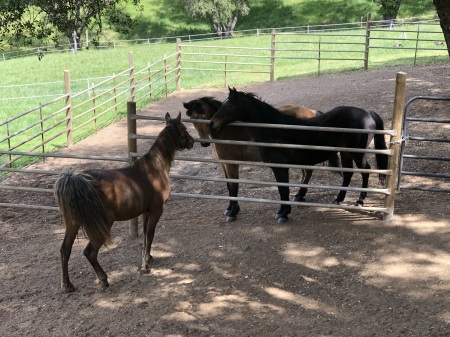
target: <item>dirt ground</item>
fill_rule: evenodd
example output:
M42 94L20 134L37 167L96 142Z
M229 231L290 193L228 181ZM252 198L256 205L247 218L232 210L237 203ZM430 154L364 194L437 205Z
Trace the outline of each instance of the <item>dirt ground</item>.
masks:
M151 273L145 276L139 272L143 239L128 237L128 222L113 225L114 244L100 251L99 260L109 277L110 287L104 291L99 290L94 272L82 252L87 242L81 232L74 245L69 265L71 279L78 290L68 295L60 290L61 267L59 250L64 234L62 219L56 211L26 210L0 208L0 336L331 336L335 337L364 336L450 336L450 194L404 190L397 194L394 219L387 223L374 213L353 213L337 209L294 207L289 222L280 225L272 218L278 206L242 202L238 220L227 224L222 214L228 202L171 197L157 228L151 254L156 258ZM383 116L386 128L390 128L396 72L407 72L407 98L419 95L450 96L450 63L419 67L404 67L259 84L243 87L236 83L237 89L254 92L271 104L293 103L324 111L338 105L353 105L373 109ZM121 121L62 152L126 157L126 121ZM162 116L168 111L173 115L184 110L181 103L207 94L224 100L227 89L199 89L175 93L139 113ZM225 184L172 179L173 191L226 195ZM121 166L125 164L76 160L47 159L33 168L59 171L65 166L84 168ZM0 195L0 202L56 205L51 193L22 193L6 191ZM173 174L223 176L218 165L176 162L173 167ZM24 176L15 175L5 182L51 189L56 175L35 174ZM449 105L423 102L411 108L412 112L426 116L449 116ZM245 166L241 171L241 178L272 180L271 170ZM278 200L277 189L241 186L241 196L266 196ZM336 192L311 189L307 197L311 202L331 202ZM429 163L410 164L409 170L427 169L433 172L450 173L449 165ZM449 137L448 126L439 132L437 126L413 125L413 131ZM430 155L449 150L448 144L429 146L419 143L415 149ZM212 157L211 149L197 145L178 155ZM138 123L139 133L158 133L163 123ZM338 184L341 178L316 171L312 183L332 181ZM429 186L449 183L411 177L404 182ZM380 197L369 194L366 205L383 206ZM352 186L360 186L359 177L355 174ZM141 141L139 148L143 153L149 144ZM357 198L350 193L346 200L349 204ZM292 172L292 180L299 179L299 172ZM377 186L377 178L371 177L371 186ZM190 133L197 138L194 128L189 124Z

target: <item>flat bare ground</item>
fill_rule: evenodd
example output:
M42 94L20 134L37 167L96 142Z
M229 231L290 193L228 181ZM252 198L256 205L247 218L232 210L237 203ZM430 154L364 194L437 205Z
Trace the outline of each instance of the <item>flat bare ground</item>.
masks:
M143 238L129 238L127 222L113 225L114 244L100 251L99 260L108 275L111 286L106 291L99 291L94 272L82 252L87 242L81 232L74 245L69 266L71 278L78 290L68 295L60 290L60 247L64 233L63 221L57 212L0 208L0 336L349 336L450 336L450 194L402 190L397 194L394 220L383 222L378 215L323 208L294 207L288 223L276 224L273 216L278 206L242 202L238 220L227 224L222 213L228 202L197 199L171 198L158 225L152 250L155 260L151 274L142 275L139 271ZM384 118L386 128L390 128L396 72L407 72L407 98L419 95L450 96L450 63L421 67L405 67L258 84L236 89L254 92L270 104L293 103L324 111L338 105L354 105L375 110ZM126 121L119 121L63 152L126 157ZM179 92L144 109L143 114L163 116L167 110L173 115L183 110L182 102L207 95L225 99L227 89L201 89ZM173 191L226 195L225 184L173 179ZM222 176L219 165L177 162L172 166L175 174ZM51 194L1 192L0 202L26 203L55 205ZM34 167L58 171L67 165L82 168L121 166L117 163L48 159ZM52 187L56 177L45 175L15 175L6 182L45 188ZM423 102L411 108L411 115L449 117L449 105ZM262 188L242 185L240 195L278 199L276 188ZM420 170L448 174L450 166L440 163L407 163L409 171ZM243 167L241 178L272 180L272 172L266 168ZM409 146L413 150L430 156L449 152L448 144L430 146L420 143ZM447 137L450 128L413 124L410 131ZM311 190L306 199L312 202L330 202L335 198L335 191ZM445 185L449 182L410 177L404 182L426 186ZM137 127L140 133L158 133L164 124L143 122ZM316 171L312 183L339 182L340 177ZM185 155L212 157L211 150L196 144L192 150L180 154ZM383 202L379 196L368 194L366 205L380 206ZM357 196L349 192L346 202L353 203ZM360 186L360 178L355 174L352 186ZM293 181L299 180L299 171L290 173ZM148 149L148 143L140 142L140 152ZM377 186L377 178L371 177L370 186ZM191 135L198 137L190 124Z

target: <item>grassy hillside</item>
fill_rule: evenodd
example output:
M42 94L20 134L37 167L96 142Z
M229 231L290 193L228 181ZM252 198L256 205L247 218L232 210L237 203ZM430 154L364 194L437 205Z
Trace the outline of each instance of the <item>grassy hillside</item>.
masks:
M249 0L251 10L249 15L239 19L235 30L242 30L260 28L270 28L319 24L355 22L359 21L361 17L365 18L368 12L372 12L372 18L376 20L381 18L377 12L377 6L372 0L320 0ZM179 0L140 0L145 10L141 12L129 4L125 9L137 21L130 34L120 36L110 31L108 35L117 38L130 39L182 35L212 32L208 22L200 18L192 18L187 16L180 5ZM435 10L432 0L403 0L400 8L399 17L407 17L434 14Z

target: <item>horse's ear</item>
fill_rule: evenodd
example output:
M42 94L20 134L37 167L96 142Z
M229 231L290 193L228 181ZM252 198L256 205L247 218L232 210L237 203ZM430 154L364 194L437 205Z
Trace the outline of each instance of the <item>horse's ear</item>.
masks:
M181 121L181 110L176 118L177 123L180 123Z
M187 109L189 109L190 105L190 101L189 103L183 102L183 106Z
M166 124L168 124L171 118L169 112L166 112L165 118Z

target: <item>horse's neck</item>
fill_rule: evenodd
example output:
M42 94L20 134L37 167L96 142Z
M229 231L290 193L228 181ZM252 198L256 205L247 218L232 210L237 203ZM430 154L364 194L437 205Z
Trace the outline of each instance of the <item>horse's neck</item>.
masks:
M256 103L255 104L256 109L248 108L247 113L249 118L248 122L254 121L259 123L276 124L296 124L298 118L291 114L285 114L269 104L261 101Z
M168 173L170 169L175 156L177 150L176 141L173 140L173 135L169 134L170 130L166 127L160 134L156 139L152 146L142 159L144 160L147 169L160 171L158 172L163 173Z

